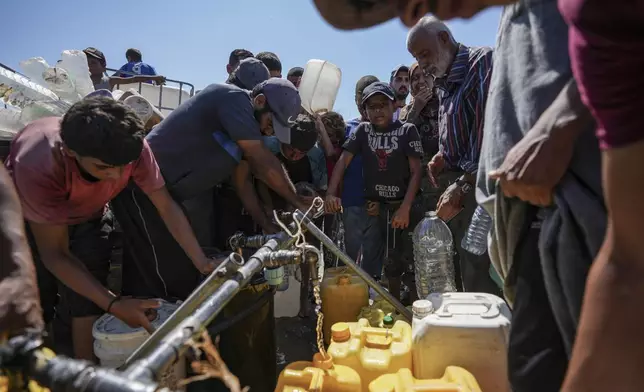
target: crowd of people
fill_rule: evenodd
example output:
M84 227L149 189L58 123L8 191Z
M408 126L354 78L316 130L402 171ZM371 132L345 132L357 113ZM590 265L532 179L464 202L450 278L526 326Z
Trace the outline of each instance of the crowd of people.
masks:
M639 367L644 361L638 326L642 318L636 310L642 299L643 244L639 239L643 229L639 168L644 160L640 112L643 105L640 97L642 56L632 55L644 46L644 2L638 0L609 3L597 0L493 0L433 1L422 0L378 1L367 4L343 0L314 0L323 18L339 29L357 29L372 26L397 17L411 30L407 45L429 75L454 57L440 57L441 50L419 47L415 38L427 12L441 19L468 18L489 7L503 5L484 111L483 139L468 146L479 155L476 185L477 200L494 219L488 247L490 258L504 282L504 294L513 309L508 358L510 380L514 391L549 390L576 391L639 390ZM453 128L444 128L439 108L440 142L456 134ZM441 47L430 34L423 39ZM461 73L453 66L446 76L449 81L451 72Z
M409 28L406 45L416 64L396 66L384 82L369 74L356 81L355 101L360 117L346 121L336 112L311 114L303 110L297 88L304 72L300 66L290 69L285 80L277 54L236 49L229 56L227 81L209 85L175 110L149 132L126 105L108 98L84 99L73 106L62 119L48 118L31 123L16 136L5 164L9 174L0 173L0 243L7 244L14 277L2 276L1 328L17 332L26 327L42 328L57 316L71 319L75 357L93 359L91 325L105 311L132 325L151 329L146 312L159 304L139 297L184 299L217 264L203 249L224 247L233 231L276 233L272 210L307 209L315 196L324 197L327 216L321 219L332 236L336 225L343 224L345 251L396 297L408 304L416 298L410 233L426 211L434 211L450 226L457 251L454 260L458 290L502 294L513 309L508 354L509 380L514 391L551 391L638 390L638 365L644 362L644 351L638 341L640 279L642 254L639 167L643 157L638 115L641 60L633 50L642 47L644 6L640 0L608 5L597 0L522 1L498 0L465 0L450 8L445 1L382 1L367 10L347 0L315 0L322 16L342 29L364 28L398 15ZM474 47L458 40L440 18L470 17L485 6L504 4L495 48ZM111 90L116 84L162 81L136 50L129 50L122 75L105 76L106 59L98 49L87 48L88 63L95 88ZM477 257L459 246L477 205L482 205L493 220L487 253ZM109 239L115 220L124 234L123 285L121 296L106 288L111 249ZM299 315L308 316L310 290L303 279ZM30 264L29 247L36 267Z

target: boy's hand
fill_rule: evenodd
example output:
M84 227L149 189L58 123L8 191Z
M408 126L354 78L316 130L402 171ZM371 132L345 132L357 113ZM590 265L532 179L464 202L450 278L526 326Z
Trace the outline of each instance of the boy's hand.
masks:
M155 75L157 76L153 76L152 79L154 81L158 84L156 85L163 85L166 83L166 79L165 77L160 75Z
M391 224L392 228L397 229L404 229L409 226L409 222L410 208L406 206L401 205L394 214L392 218Z
M325 209L327 213L335 213L340 211L342 207L341 203L341 199L335 196L331 195L327 195L325 199Z
M200 262L196 266L202 275L208 275L213 272L212 271L224 261L225 261L225 258L221 259L215 259L205 256L202 260L198 261Z
M154 332L154 329L146 313L149 309L155 309L160 307L160 303L156 300L146 299L122 298L114 303L109 312L132 328L142 327L147 330L150 334Z
M316 128L319 133L326 133L326 129L319 113L318 113L314 115L313 116L316 126Z
M368 201L367 204L367 212L369 216L378 216L379 214L379 203L374 201Z

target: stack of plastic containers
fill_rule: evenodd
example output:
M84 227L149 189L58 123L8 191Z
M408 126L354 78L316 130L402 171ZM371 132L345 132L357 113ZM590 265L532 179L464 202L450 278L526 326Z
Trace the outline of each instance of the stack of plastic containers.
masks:
M503 391L503 389L481 389L474 375L464 368L453 366L445 366L437 376L423 377L411 372L416 367L412 365L412 327L404 321L396 321L390 316L385 316L381 327L370 327L367 318L353 323L337 323L333 325L331 334L332 338L325 357L318 353L311 362L295 362L287 366L279 377L275 392L299 392L303 391L316 392L428 392L432 391L455 392Z
M411 368L412 364L411 342L411 326L403 321L394 322L390 317L384 322L385 328L377 328L371 327L365 318L353 323L338 323L332 326L332 339L327 351L331 356L336 364L347 366L357 371L361 378L363 391L368 391L368 384L383 374L394 373L403 368Z

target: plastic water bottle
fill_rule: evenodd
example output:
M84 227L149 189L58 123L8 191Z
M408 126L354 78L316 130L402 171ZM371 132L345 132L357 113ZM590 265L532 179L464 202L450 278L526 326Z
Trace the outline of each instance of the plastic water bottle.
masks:
M427 298L430 293L452 292L456 291L455 277L453 259L454 254L453 247L453 238L450 230L446 223L439 218L433 210L425 214L425 218L416 226L413 235L416 286L418 298Z
M462 248L471 253L478 255L483 255L487 250L487 242L488 234L490 230L492 222L492 218L485 210L482 206L478 206L473 215L468 229L466 234L461 241Z

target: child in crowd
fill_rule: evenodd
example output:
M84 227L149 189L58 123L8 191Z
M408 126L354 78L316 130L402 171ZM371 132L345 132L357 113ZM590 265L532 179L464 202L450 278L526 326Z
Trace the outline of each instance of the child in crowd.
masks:
M341 199L337 197L338 189L347 167L355 155L362 155L366 200L373 206L381 220L382 238L387 247L385 270L389 291L395 298L400 298L403 273L413 278L413 251L411 235L415 226L422 218L422 211L416 201L422 174L420 159L423 153L420 137L416 127L412 124L393 121L395 96L390 86L382 82L377 82L366 87L363 93L362 104L369 122L361 123L344 144L344 150L335 166L328 189L325 206L328 212L338 212L341 208ZM410 301L416 299L415 288L411 278L407 283L410 288Z
M330 175L333 171L334 166L342 152L342 146L344 142L344 135L346 127L346 124L343 117L339 113L331 111L332 112L325 112L318 117L318 126L320 127L321 137L321 143L324 149L326 156L326 161L327 171Z
M326 170L324 158L322 151L310 153L315 149L318 138L318 131L315 121L310 114L301 114L291 123L290 134L290 143L283 143L274 137L265 138L265 143L281 162L290 180L295 186L296 192L300 195L312 199L326 189ZM257 192L270 217L273 210L292 210L293 208L286 200L270 189L262 181L257 181ZM302 279L300 289L300 317L308 317L311 309L311 303L309 299L310 277L311 272L308 264L304 263L301 266ZM319 247L319 241L307 233L307 242ZM321 227L322 223L321 219L313 220L315 224Z
M342 152L342 147L345 137L346 124L343 117L337 112L330 111L320 114L316 119L318 129L320 133L320 139L319 143L325 151L327 172L329 177L333 171L334 167ZM327 214L324 219L324 230L325 234L344 249L343 241L342 214ZM336 257L330 252L325 252L325 266L334 266L338 263Z

